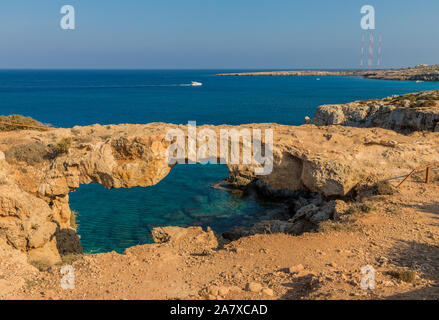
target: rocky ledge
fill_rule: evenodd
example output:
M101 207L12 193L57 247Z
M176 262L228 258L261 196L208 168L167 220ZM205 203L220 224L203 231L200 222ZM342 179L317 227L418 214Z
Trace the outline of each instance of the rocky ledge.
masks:
M427 66L429 65L418 65L418 66L411 68L392 69L382 70L335 70L331 71L315 70L285 71L248 72L240 73L228 73L216 74L219 76L359 76L371 79L394 80L428 81L439 81L439 65Z
M318 107L313 119L306 118L307 124L314 124L318 126L335 125L342 125L360 127L379 127L394 130L405 133L416 131L439 131L439 90L400 95L396 95L382 99L375 99L364 101L358 101L342 105L323 105Z

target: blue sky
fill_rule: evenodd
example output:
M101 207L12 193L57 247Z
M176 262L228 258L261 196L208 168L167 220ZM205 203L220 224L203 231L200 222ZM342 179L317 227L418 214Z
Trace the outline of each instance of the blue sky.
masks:
M363 5L373 5L376 10L376 34L382 33L382 67L410 66L420 63L434 64L439 62L439 0L421 0L417 1L397 0L214 0L0 0L0 68L133 68L150 69L154 68L247 69L344 68L358 68L360 64L360 51L361 45L360 10ZM59 26L61 17L60 10L63 5L74 5L76 12L76 30L64 31Z

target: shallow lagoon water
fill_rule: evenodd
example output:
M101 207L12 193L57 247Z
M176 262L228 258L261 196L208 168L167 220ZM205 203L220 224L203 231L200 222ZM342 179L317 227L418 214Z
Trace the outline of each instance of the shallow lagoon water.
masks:
M179 165L172 169L171 173L155 186L107 190L102 186L94 184L81 186L76 192L70 194L70 206L79 212L78 221L82 244L86 252L104 252L113 250L121 252L126 248L134 245L152 242L151 229L155 227L171 225L212 227L216 232L223 232L233 225L249 225L265 213L266 209L272 209L275 205L267 203L259 203L252 197L243 198L239 195L232 194L228 191L212 187L221 178L227 178L228 170L225 165L197 165Z

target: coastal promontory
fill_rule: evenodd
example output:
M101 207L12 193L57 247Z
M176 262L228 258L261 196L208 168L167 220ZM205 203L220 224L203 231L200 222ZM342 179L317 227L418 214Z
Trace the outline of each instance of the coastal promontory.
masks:
M353 70L301 70L279 71L246 72L234 73L226 73L216 74L219 76L359 76L370 79L417 81L439 81L439 65L434 65L430 66L426 65L419 65L415 67L395 69L375 69Z

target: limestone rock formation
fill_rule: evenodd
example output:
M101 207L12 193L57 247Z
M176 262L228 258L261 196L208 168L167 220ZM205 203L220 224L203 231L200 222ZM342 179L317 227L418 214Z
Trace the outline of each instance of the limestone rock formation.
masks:
M273 219L260 221L249 227L241 226L235 226L223 233L223 238L230 240L236 240L242 237L259 234L264 234L283 233L297 235L317 229L319 223L330 219L337 220L341 212L341 207L347 204L340 200L323 201L318 195L314 198L309 199L309 204L301 205L298 210L294 210L291 213L292 217L288 219ZM297 203L297 197L295 200Z
M168 243L172 245L178 244L183 245L188 241L199 246L200 248L208 250L212 249L216 249L224 244L224 239L218 234L209 228L205 231L200 227L187 227L189 228L176 227L170 226L172 227L157 227L152 230L152 235L155 243Z
M359 76L370 79L396 80L427 81L439 81L439 65L422 65L422 64L412 68L392 69L368 70L335 70L331 71L317 70L284 71L275 71L253 72L216 74L219 76Z
M157 123L142 125L97 125L45 131L26 131L0 132L0 239L12 248L28 254L30 260L44 260L48 263L59 261L59 254L77 251L78 242L73 239L66 241L66 236L74 237L74 230L70 223L69 194L81 185L96 182L108 188L127 188L137 186L147 187L156 184L168 174L174 165L168 163L167 150L171 143L164 138L170 129L179 129L186 133L188 126ZM382 129L366 129L337 126L321 127L306 125L297 127L272 124L254 124L238 126L204 126L197 129L211 129L218 134L221 129L273 130L273 170L269 175L257 176L254 169L259 165L253 161L249 164L229 164L229 181L239 187L259 180L273 190L286 193L298 190L307 190L321 194L325 197L343 197L366 177L375 176L381 179L394 178L406 174L410 169L435 161L439 158L439 133L416 133L408 136ZM320 214L309 216L315 220L324 219L329 213L319 210ZM60 141L69 141L68 148L60 148ZM242 149L250 142L241 142ZM263 143L267 142L262 135Z
M4 240L0 239L0 299L4 298L5 296L24 285L26 280L29 280L38 273L38 270L27 262L27 258L26 254L8 245Z
M323 105L318 108L313 118L308 120L307 123L320 126L333 125L343 125L359 127L378 127L395 130L402 132L425 131L439 131L439 90L399 96L394 96L380 100L358 101L342 105Z

